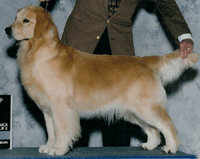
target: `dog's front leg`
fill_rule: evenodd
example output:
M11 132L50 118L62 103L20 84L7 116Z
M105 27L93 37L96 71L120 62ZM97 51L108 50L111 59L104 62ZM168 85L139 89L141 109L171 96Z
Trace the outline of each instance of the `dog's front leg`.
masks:
M55 140L54 128L53 123L52 115L45 112L43 112L45 120L47 131L48 135L48 139L46 145L44 145L40 146L39 151L41 153L48 153L50 149L54 144Z
M73 107L69 104L67 104L71 102L66 102L66 99L61 99L54 102L56 104L52 106L52 114L54 127L55 137L55 142L53 146L54 147L51 147L48 153L48 155L57 155L61 156L66 154L73 146L73 141L76 141L80 136L80 119L78 114Z

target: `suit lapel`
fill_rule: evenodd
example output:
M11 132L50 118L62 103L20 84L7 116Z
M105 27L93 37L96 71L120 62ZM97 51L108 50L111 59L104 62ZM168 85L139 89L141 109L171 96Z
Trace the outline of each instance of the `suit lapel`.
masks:
M105 12L104 12L107 19L108 17L108 0L102 0L102 4L103 2Z

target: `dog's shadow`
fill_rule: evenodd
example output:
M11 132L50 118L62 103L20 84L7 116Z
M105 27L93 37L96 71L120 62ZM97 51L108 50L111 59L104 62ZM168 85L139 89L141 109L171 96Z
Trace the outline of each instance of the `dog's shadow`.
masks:
M17 41L13 41L15 42L10 46L7 48L7 53L8 57L16 59L17 58L17 54L19 47L19 43Z
M171 83L167 84L165 87L166 92L168 96L172 96L173 94L178 92L179 89L184 83L189 82L194 80L198 73L198 70L193 68L188 68L190 69L185 70L179 78Z

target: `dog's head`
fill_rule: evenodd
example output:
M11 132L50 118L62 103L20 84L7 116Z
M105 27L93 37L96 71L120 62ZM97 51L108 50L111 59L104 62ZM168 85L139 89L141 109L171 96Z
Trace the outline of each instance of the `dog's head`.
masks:
M33 38L39 38L46 34L52 27L54 24L52 19L49 13L46 12L43 8L36 6L28 6L19 10L18 10L14 23L13 23L8 27L5 30L5 31L9 38L14 38L14 39L19 41L32 39Z

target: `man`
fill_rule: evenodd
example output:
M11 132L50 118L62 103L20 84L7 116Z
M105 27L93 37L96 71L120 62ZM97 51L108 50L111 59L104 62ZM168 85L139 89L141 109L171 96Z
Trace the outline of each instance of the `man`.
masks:
M188 54L192 52L193 48L193 42L191 34L187 24L184 19L175 1L176 0L76 0L75 6L71 14L68 19L61 39L62 43L69 45L79 50L89 53L98 54L121 55L135 55L133 42L132 27L132 17L138 5L147 1L154 2L157 9L161 15L164 22L176 41L176 42L180 47L180 52L182 59L186 58ZM111 125L111 131L110 135L105 135L110 133L104 128L103 131L103 137L104 141L104 146L129 146L128 143L130 139L130 135L129 135L123 131L126 131L126 127L122 121L117 126ZM122 144L117 144L109 139L114 137L112 136L118 136L120 139ZM50 1L48 0L39 0L42 1ZM115 138L112 140L116 140Z
M84 0L76 0L76 4L72 12L67 21L63 34L62 38L62 42L75 48L79 50L84 51L89 53L93 53L104 32L106 27L108 29L110 46L111 47L112 55L116 55L120 54L127 55L135 55L134 51L132 37L132 22L131 18L136 8L139 3L144 3L146 0ZM193 48L193 42L190 31L175 1L176 0L147 0L148 1L155 2L157 10L159 11L166 25L180 46L181 57L186 58L188 54L192 52ZM117 7L111 4L116 2L114 1L119 2ZM42 2L50 0L39 0ZM114 12L110 14L112 8ZM110 6L110 11L107 10Z

